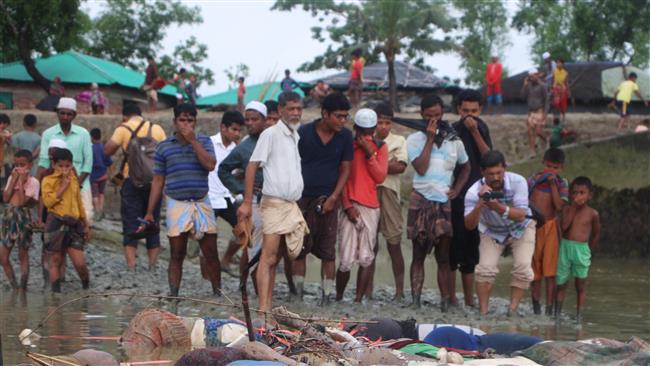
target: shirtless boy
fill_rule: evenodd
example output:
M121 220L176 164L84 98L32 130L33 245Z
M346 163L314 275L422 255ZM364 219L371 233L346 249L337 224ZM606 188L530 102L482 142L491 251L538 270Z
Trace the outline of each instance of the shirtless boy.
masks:
M599 213L588 205L593 195L593 187L589 178L581 176L574 179L570 187L571 205L564 207L562 214L562 238L558 260L557 277L557 292L555 312L556 318L559 318L569 277L572 273L575 278L575 285L577 293L576 307L577 305L576 322L582 322L582 310L586 297L586 280L591 260L591 251L595 249L600 237L601 227Z
M564 152L557 148L550 148L545 152L543 160L543 170L531 176L528 180L530 196L530 201L543 216L546 221L542 227L537 228L536 235L535 251L533 257L533 262L534 279L532 283L532 296L533 310L535 314L541 314L541 304L542 280L545 279L546 299L546 305L545 312L547 316L552 316L552 306L555 296L555 280L560 237L557 217L568 200L568 182L563 178L559 176L565 160Z

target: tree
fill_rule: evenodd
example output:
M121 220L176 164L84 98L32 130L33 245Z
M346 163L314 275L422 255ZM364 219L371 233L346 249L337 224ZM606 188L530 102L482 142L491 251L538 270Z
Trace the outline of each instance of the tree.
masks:
M178 72L181 67L186 69L188 73L196 76L196 87L198 88L201 83L205 82L211 86L214 82L214 76L213 71L199 65L207 58L207 46L198 42L196 37L192 36L182 44L176 46L172 56L167 55L163 56L158 64L158 70L160 75L166 79L172 79L173 75Z
M248 78L250 70L248 66L243 63L241 63L235 66L231 66L224 70L224 72L229 83L229 89L237 87L237 82L239 77Z
M618 61L643 67L647 67L650 60L650 25L647 21L650 16L650 6L646 0L630 0L626 1L610 0L575 0L571 1L549 0L520 0L519 9L513 18L512 25L521 31L534 35L535 39L531 49L539 57L546 50L555 56L571 60L609 60Z
M433 35L438 31L446 33L452 29L453 23L447 12L445 3L433 0L382 0L358 2L336 2L332 0L277 0L271 10L289 11L300 5L303 10L308 11L322 23L329 19L329 25L312 27L311 31L314 39L325 42L323 33L327 33L331 43L323 55L318 56L311 62L303 64L298 70L305 71L317 70L324 67L333 68L345 68L349 63L350 54L354 49L361 48L365 51L368 62L375 62L379 60L380 55L384 57L388 65L390 103L397 108L394 62L398 55L404 55L420 63L423 55L452 49L454 45L450 37L446 36L440 40Z
M508 45L508 21L507 10L502 1L454 0L454 6L463 13L458 20L458 25L464 34L459 36L460 44L461 65L466 71L465 83L478 85L483 84L485 69L491 55L502 57L504 48Z
M0 62L6 62L20 60L33 80L47 92L51 82L42 75L36 67L32 56L46 56L56 51L64 51L83 44L84 40L80 37L84 30L87 29L90 22L88 16L79 9L80 0L0 0L0 53Z
M157 56L162 47L161 43L165 36L165 30L172 25L197 24L203 21L198 8L194 7L189 7L177 1L157 0L153 1L141 0L106 0L105 7L98 17L92 20L92 29L88 36L89 42L85 51L94 56L107 59L137 69L144 69L146 56Z

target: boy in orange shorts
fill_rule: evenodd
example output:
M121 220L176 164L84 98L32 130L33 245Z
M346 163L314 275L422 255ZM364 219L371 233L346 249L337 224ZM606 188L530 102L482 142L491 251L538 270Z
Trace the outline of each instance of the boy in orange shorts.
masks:
M551 316L553 312L553 306L556 288L555 281L559 248L560 233L557 217L568 200L568 182L559 176L565 160L564 152L557 148L550 148L545 153L543 159L543 170L533 175L528 179L530 202L545 219L544 225L537 228L535 248L532 263L534 274L534 279L532 283L532 293L533 310L535 314L541 314L541 285L542 279L546 279L546 303L545 314Z

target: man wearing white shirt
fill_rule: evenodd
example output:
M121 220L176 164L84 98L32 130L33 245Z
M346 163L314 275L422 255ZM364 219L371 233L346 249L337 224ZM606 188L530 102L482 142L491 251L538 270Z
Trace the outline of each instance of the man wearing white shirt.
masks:
M290 260L295 259L302 249L303 238L309 231L297 203L301 197L303 189L303 181L301 171L301 160L298 148L299 136L297 130L300 124L303 108L301 96L294 92L285 92L279 95L279 109L281 121L261 133L247 167L245 175L245 191L244 200L238 210L239 219L246 219L251 216L255 174L258 168L262 167L264 180L260 204L263 230L263 241L261 255L256 275L259 299L259 310L270 311L272 303L272 294L275 282L275 272L278 261L286 249Z
M226 111L223 115L220 127L220 132L210 138L213 144L217 162L215 168L208 176L209 190L208 196L216 218L220 217L234 227L237 223L236 209L234 203L234 199L228 189L223 185L218 176L218 169L220 164L230 153L235 147L241 136L241 130L244 123L244 116L238 111ZM221 269L227 269L231 261L233 255L237 252L239 245L232 239L221 261ZM201 256L201 264L203 264L203 259Z

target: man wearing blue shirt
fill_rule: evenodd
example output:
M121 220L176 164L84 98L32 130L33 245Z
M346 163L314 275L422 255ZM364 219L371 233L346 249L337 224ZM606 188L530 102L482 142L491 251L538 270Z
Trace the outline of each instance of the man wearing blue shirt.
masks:
M216 244L217 238L217 224L208 195L208 175L216 166L214 147L210 138L195 132L197 111L195 106L188 104L179 104L174 109L174 120L175 134L157 145L155 156L154 174L145 221L154 222L154 211L164 192L166 200L167 230L170 246L170 256L168 276L171 296L178 296L182 273L182 268L187 248L187 242L190 235L198 241L207 265L206 271L215 295L220 294L220 266Z

